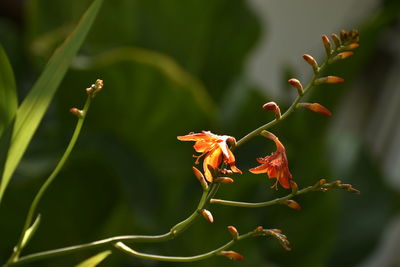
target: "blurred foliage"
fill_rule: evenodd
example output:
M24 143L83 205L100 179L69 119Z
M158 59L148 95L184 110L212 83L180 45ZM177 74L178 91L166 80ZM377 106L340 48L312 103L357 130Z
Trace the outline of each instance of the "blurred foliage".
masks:
M105 87L94 103L77 146L66 166L40 204L41 225L24 253L28 253L82 243L120 234L160 234L191 213L202 191L191 171L193 150L190 145L177 141L176 136L193 131L210 130L239 137L273 118L259 107L269 99L258 87L248 82L242 74L245 60L260 37L260 24L245 2L238 0L201 0L197 1L159 0L106 0L89 35L61 85L53 103L7 191L0 212L0 263L9 255L21 228L24 216L35 193L60 156L72 131L76 119L67 112L71 106L80 106L84 99L84 88L98 78L104 79ZM134 244L133 249L166 255L193 255L215 248L230 238L226 225L235 225L241 233L259 226L282 229L288 236L294 251L286 252L272 239L247 240L233 248L244 255L246 266L354 266L365 258L374 248L386 222L394 214L393 199L399 199L383 182L381 170L372 161L365 149L360 149L351 172L338 174L331 166L327 155L329 120L300 110L274 130L287 148L290 168L301 188L321 178L338 179L352 183L364 193L360 197L339 192L308 194L297 198L303 209L299 212L279 205L257 210L215 206L210 207L216 220L213 225L200 220L183 235L165 244ZM91 1L32 0L26 2L23 29L5 19L0 20L1 42L10 57L22 97L41 71L53 51L73 28ZM334 110L345 96L345 90L352 80L360 77L383 32L398 17L399 5L396 1L383 1L382 7L361 29L361 46L353 58L332 67L328 73L342 76L349 82L340 87L316 89L311 98ZM217 197L258 202L277 197L286 192L269 190L271 183L262 176L245 174L234 176L236 183L222 187ZM244 170L256 165L254 158L271 152L275 145L256 138L237 151L238 167ZM116 252L98 266L178 266L182 264L145 261L128 257ZM28 266L72 266L96 254L99 250L48 259ZM238 266L243 264L216 257L205 261L190 264L194 266ZM375 220L370 220L372 210ZM282 76L286 78L287 68Z

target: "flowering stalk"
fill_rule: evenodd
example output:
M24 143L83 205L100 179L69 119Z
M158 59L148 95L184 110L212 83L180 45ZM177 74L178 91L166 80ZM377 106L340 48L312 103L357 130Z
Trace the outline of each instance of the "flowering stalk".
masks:
M342 184L339 180L329 183L325 183L324 178L313 185L291 193L286 196L269 201L254 203L246 202L232 201L220 199L211 199L210 202L212 204L216 204L228 206L232 206L250 208L257 208L275 205L279 204L284 205L288 205L287 201L292 199L294 196L303 194L311 192L320 191L325 192L329 190L337 188L339 189L343 189L349 192L356 193L361 193L356 189L355 189L349 184Z
M243 259L237 252L225 250L236 242L250 237L261 236L272 236L278 239L285 249L290 250L286 236L276 229L268 230L259 227L255 230L243 235L235 234L232 227L230 230L233 240L215 250L192 257L172 257L140 253L127 246L122 242L162 242L170 240L181 234L188 228L202 215L211 222L213 219L211 213L205 209L209 203L241 207L263 207L277 204L281 204L297 210L301 208L299 204L291 199L295 196L313 191L327 191L334 188L341 188L350 192L359 193L350 184L343 184L339 181L328 183L323 179L314 185L298 190L295 181L289 180L291 176L289 170L284 175L285 179L281 179L283 175L276 175L277 167L267 173L271 179L276 177L278 182L286 189L292 188L292 193L284 197L265 202L255 203L240 202L216 199L214 197L222 183L230 183L234 180L224 176L233 172L242 173L235 165L235 158L232 152L235 148L242 145L288 117L297 108L306 108L325 115L330 115L330 111L317 103L299 103L304 95L319 84L344 82L341 78L333 76L320 77L327 65L352 55L345 51L357 48L358 35L356 31L346 32L342 31L339 38L335 33L331 36L335 44L334 50L327 37L323 35L323 43L328 57L321 66L309 55L302 56L311 67L315 73L305 89L297 79L290 79L288 83L297 89L298 95L289 108L282 115L278 106L273 102L267 103L264 108L275 113L275 119L254 130L236 142L235 138L226 135L220 136L207 131L198 134L193 133L177 138L182 141L195 141L194 150L201 154L197 157L196 164L199 163L199 159L204 156L203 165L204 176L197 168L193 170L203 189L203 193L196 209L189 217L172 227L169 232L159 235L140 235L118 236L79 245L32 254L19 258L23 236L31 224L37 203L44 192L64 163L76 141L81 124L75 138L75 133L71 141L72 145L67 148L66 155L60 162L56 169L43 186L33 204L17 249L6 266L12 266L30 262L41 259L103 246L112 246L130 255L141 258L165 261L184 262L200 260L216 255L221 255L233 259ZM275 141L278 149L275 155L268 156L258 161L265 165L253 168L253 172L263 172L263 168L274 161L279 160L282 166L287 167L287 159L283 157L285 153L284 148L277 138L269 134L267 138ZM70 111L81 117L78 123L82 123L87 110L82 111L76 110ZM88 93L93 96L98 92L93 88L89 88ZM90 105L90 96L86 104ZM221 173L223 177L218 177Z
M27 237L28 234L32 232L28 231L32 224L33 218L36 212L36 209L42 197L48 188L57 176L60 171L69 157L76 143L80 133L88 111L90 107L92 99L95 93L99 92L103 88L103 83L101 80L97 80L95 85L92 85L92 93L88 93L88 94L83 110L79 110L75 108L71 108L71 113L78 116L78 121L74 131L71 139L63 155L53 171L39 190L34 199L31 205L26 218L20 237L16 246L15 246L12 254L7 263L12 263L17 261L23 248L27 244L26 240L31 238L31 236Z
M232 251L225 251L229 248L235 244L235 243L245 239L262 236L271 236L277 239L285 249L290 250L289 246L288 248L289 243L284 235L280 233L280 230L274 229L263 229L262 227L258 227L252 231L242 235L237 236L222 246L216 249L200 255L185 257L169 256L165 256L143 253L134 250L126 245L122 242L117 242L114 246L118 249L129 255L134 256L139 258L162 261L175 262L190 262L202 260L209 258L213 256L219 255L227 257L231 259L240 260L244 259L239 253Z

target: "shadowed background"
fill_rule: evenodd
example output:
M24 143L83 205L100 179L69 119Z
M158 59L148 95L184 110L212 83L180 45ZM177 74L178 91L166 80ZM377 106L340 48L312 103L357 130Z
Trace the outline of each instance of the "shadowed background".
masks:
M200 1L156 0L107 0L104 4L89 35L63 81L51 106L12 181L0 209L0 263L7 258L17 238L29 205L40 185L58 161L72 133L76 120L68 111L69 107L83 105L85 89L99 77L105 81L104 91L95 99L77 146L67 164L40 204L42 224L24 253L29 253L82 243L121 234L161 234L194 211L201 194L201 189L191 171L193 150L191 144L179 142L175 136L206 130L239 138L273 117L260 108L263 103L274 100L285 110L294 98L295 90L287 85L288 78L299 77L306 83L312 71L301 59L302 53L310 53L321 62L324 49L320 43L320 34L357 27L361 33L360 46L353 57L332 66L327 73L344 77L347 83L339 86L323 86L312 92L308 101L321 103L335 113L329 119L301 110L272 130L286 146L291 172L301 188L322 178L339 179L361 190L361 196L344 192L312 193L295 198L304 209L295 212L283 206L254 209L210 206L216 222L212 225L201 220L175 240L159 244L134 244L132 248L145 252L182 256L200 254L223 244L230 238L226 225L235 225L242 234L259 226L282 229L291 242L292 252L286 252L272 238L247 240L232 248L245 256L245 262L233 262L219 256L190 265L197 266L334 266L398 266L400 262L396 249L400 243L399 195L400 185L400 128L399 124L400 98L398 81L400 50L399 3L395 1L351 1L352 5L334 7L337 17L328 16L329 1L305 1L301 6L279 5L265 1L216 0ZM52 0L4 1L0 2L0 40L10 58L16 77L21 100L36 79L53 51L67 36L91 1ZM268 188L274 183L263 175L232 175L236 182L222 187L216 197L247 201L264 201L286 194L283 189L277 192ZM274 144L259 137L237 150L237 166L243 170L256 166L255 158L274 151ZM184 264L154 262L131 258L116 252L104 261L103 266L180 266ZM28 266L72 266L97 251L89 251L36 262Z

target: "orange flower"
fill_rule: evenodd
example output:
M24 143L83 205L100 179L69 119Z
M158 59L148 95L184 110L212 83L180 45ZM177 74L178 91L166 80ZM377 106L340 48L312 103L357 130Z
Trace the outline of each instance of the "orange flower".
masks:
M287 190L291 188L289 179L293 178L288 167L288 160L287 160L285 147L283 145L276 136L269 132L267 137L271 139L275 142L277 149L275 152L270 155L263 158L258 158L257 161L263 165L248 170L254 174L267 173L269 178L276 178L277 180L275 184L271 188L279 189L277 188L278 183Z
M235 144L236 142L235 138L230 136L222 135L216 135L208 131L202 131L202 133L191 133L187 135L183 136L177 136L178 140L183 141L195 141L194 147L195 151L201 153L199 156L193 156L197 158L195 163L198 164L201 157L204 156L203 167L205 175L207 181L211 182L213 181L213 177L209 168L209 167L216 171L222 162L229 164L232 171L238 173L242 173L235 165L235 158L227 143L227 142Z

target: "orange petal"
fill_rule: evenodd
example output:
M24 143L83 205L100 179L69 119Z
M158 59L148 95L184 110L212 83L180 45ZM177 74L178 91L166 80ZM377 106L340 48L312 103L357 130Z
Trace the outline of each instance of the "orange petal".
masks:
M210 171L208 166L209 166L213 169L217 169L220 164L221 164L222 160L222 152L220 148L218 147L208 153L205 157L203 163L203 167L205 176L207 180L207 181L211 182L213 181L213 177Z
M268 172L269 165L267 164L263 164L261 165L251 169L249 169L250 172L255 174L259 174Z

